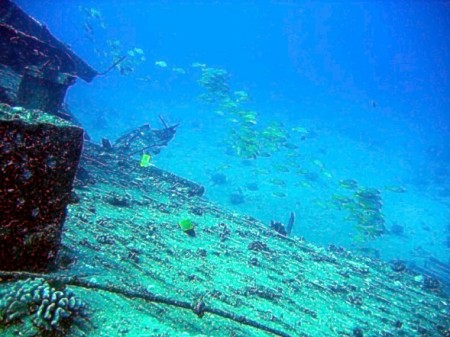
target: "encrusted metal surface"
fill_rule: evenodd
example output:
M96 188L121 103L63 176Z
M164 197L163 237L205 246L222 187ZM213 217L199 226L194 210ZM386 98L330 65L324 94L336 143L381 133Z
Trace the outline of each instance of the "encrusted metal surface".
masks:
M201 186L153 167L140 167L137 159L123 158L94 145L86 144L79 179L76 183L77 204L70 206L63 236L63 248L58 271L45 277L65 279L70 289L88 305L90 325L84 332L70 330L69 335L108 336L274 336L449 336L449 304L435 281L412 273L400 264L392 265L362 257L335 246L321 248L303 241L299 238L282 236L255 219L231 212L202 198ZM179 227L180 220L191 220L195 235L189 235ZM8 326L3 332L13 336L14 326Z

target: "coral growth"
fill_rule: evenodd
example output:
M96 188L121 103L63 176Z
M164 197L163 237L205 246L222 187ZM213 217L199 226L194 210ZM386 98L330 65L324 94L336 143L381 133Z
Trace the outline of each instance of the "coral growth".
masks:
M0 291L0 326L7 326L16 323L20 321L31 320L33 331L42 335L46 333L54 336L65 335L72 325L77 319L86 317L86 305L68 289L58 290L50 286L48 282L41 278L36 278L17 282Z

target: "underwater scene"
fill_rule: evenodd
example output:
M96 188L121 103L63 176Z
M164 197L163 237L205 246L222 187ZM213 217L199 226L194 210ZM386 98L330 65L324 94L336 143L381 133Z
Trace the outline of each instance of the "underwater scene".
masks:
M192 1L0 0L0 336L92 336L155 337L340 336L355 337L450 336L450 24L450 4L442 1Z

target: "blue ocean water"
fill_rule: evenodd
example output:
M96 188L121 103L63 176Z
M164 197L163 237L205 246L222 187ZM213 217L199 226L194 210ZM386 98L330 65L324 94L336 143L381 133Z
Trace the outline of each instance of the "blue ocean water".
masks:
M46 24L53 33L99 71L106 70L120 55L128 58L116 69L90 83L79 82L70 89L66 103L96 143L104 137L114 140L124 133L145 123L161 127L157 116L162 115L169 123L180 123L176 138L152 162L158 166L205 185L208 197L227 207L263 220L268 224L273 220L286 223L292 211L297 215L293 233L319 245L337 244L386 260L404 260L414 266L427 266L433 257L448 266L450 262L450 121L449 38L450 6L444 2L401 1L397 2L258 1L248 2L90 1L42 1L20 0L18 4L37 19ZM206 69L226 71L226 96L207 103L202 97L216 92L203 84ZM381 234L371 225L380 221L383 229ZM224 104L224 100L233 100L235 107ZM361 192L369 192L368 200L361 197ZM244 92L249 98L239 100ZM255 143L259 149L252 153Z

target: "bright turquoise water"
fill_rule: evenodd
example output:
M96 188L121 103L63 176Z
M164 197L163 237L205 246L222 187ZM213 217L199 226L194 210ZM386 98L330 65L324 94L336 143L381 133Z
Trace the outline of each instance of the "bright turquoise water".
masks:
M115 57L134 51L122 65L122 73L114 71L87 84L80 81L68 92L67 103L95 142L106 136L113 140L123 133L148 122L159 128L158 115L163 115L168 121L181 124L176 139L153 160L156 165L206 185L208 197L226 206L269 222L275 220L286 222L292 210L298 216L294 233L320 245L337 244L388 260L398 259L422 266L433 256L448 265L450 257L450 221L449 74L449 6L440 2L376 2L342 3L286 1L232 3L186 2L182 4L148 1L41 1L19 0L17 4L48 26L50 30L99 71L107 69ZM238 104L237 112L223 107L223 101L209 104L198 98L209 91L198 82L206 68L227 70L228 98L237 100L236 91L245 91L251 99ZM380 190L385 232L368 238L367 228L359 228L361 212L354 194L368 188ZM237 150L237 143L244 138L252 139L261 147L256 155L248 158ZM275 149L268 149L264 131L275 125L284 138ZM342 180L356 180L357 189L346 188ZM231 196L236 193L244 199L239 204ZM245 123L242 111L253 111ZM218 173L226 180L223 184L214 179ZM343 206L342 197L354 200Z

